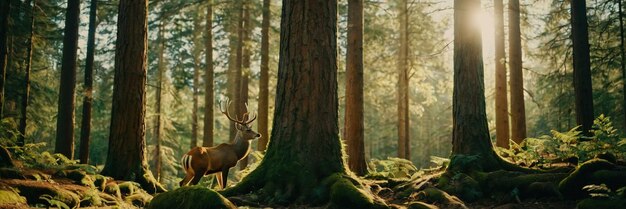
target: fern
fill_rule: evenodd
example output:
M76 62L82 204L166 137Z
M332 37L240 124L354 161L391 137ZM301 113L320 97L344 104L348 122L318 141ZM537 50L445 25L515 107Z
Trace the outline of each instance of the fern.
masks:
M41 199L47 202L49 206L54 206L57 208L70 209L70 208L67 204L56 198L51 196L52 195L45 194L39 197L39 199Z

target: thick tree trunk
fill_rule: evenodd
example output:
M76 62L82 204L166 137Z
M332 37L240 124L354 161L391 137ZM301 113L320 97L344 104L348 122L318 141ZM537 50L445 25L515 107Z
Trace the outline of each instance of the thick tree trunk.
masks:
M95 51L95 38L97 7L97 0L91 0L89 20L88 38L87 45L87 54L85 67L84 84L84 93L83 106L80 141L80 162L84 164L88 164L89 160L90 136L91 128L91 124L93 93L93 67Z
M269 137L269 130L268 126L269 114L269 46L269 40L270 10L270 0L263 0L263 8L261 32L261 62L260 69L259 92L258 115L258 132L262 135L258 140L257 150L261 151L265 151L266 150Z
M489 134L485 110L484 77L481 34L480 27L470 23L474 11L480 10L480 0L455 0L454 7L454 75L453 102L453 137L452 144L453 146L452 155L480 155L484 170L490 167L496 167L499 159L493 150Z
M238 14L239 13L237 21L237 38L236 59L236 63L234 75L234 79L235 87L234 91L236 95L234 96L233 100L233 104L235 112L235 115L242 115L244 111L243 110L242 98L241 91L242 78L243 68L242 70L243 60L244 36L244 12L246 5L246 0L238 0L239 4L237 10ZM234 141L234 136L229 138L230 142Z
M115 75L109 145L106 164L101 174L120 180L131 180L140 183L143 189L153 193L163 191L163 187L156 181L149 170L145 156L146 149L145 134L145 99L147 44L147 0L121 0L119 6L118 27L115 62Z
M520 9L519 0L509 0L509 45L509 52L510 60L509 58L510 80L511 102L511 138L514 142L519 143L526 138L526 131L525 108L524 99L522 61L521 36L520 27Z
M409 77L408 73L409 69L408 56L409 47L408 40L408 4L407 0L400 0L398 8L399 14L399 25L400 29L398 58L398 62L397 66L399 75L397 88L398 94L398 157L410 160L410 124L408 108L408 93Z
M163 80L165 68L164 54L165 46L164 31L166 22L159 22L158 42L157 75L156 96L155 107L156 111L155 116L155 125L154 129L155 147L155 172L156 178L159 182L161 181L162 165L162 160L161 147L162 141L161 136L162 124L161 120L162 112L162 94L164 85L163 84Z
M367 174L367 166L365 160L364 133L364 123L363 90L364 86L363 82L363 0L348 0L348 28L347 32L348 41L346 63L346 74L347 78L346 85L345 129L344 139L347 143L348 164L350 169L356 174L361 176Z
M8 36L9 20L11 8L11 0L5 0L0 2L1 7L0 8L0 68L0 119L4 118L3 117L4 101L4 86L7 67L8 53Z
M496 114L496 145L500 147L509 148L509 141L510 137L509 132L509 120L507 90L507 74L506 65L505 46L504 29L503 0L494 0L495 43L495 58L496 74L495 78L496 86L495 98Z
M60 84L58 105L57 126L55 150L56 153L61 153L70 159L74 159L74 119L75 95L76 73L78 34L80 7L80 0L69 0L67 5L63 45L63 52Z
M206 65L205 74L205 95L204 100L205 100L203 141L202 146L207 147L213 146L213 141L214 119L213 115L214 92L214 82L213 55L213 42L212 23L213 11L212 7L213 1L209 0L207 8L206 24L205 49L205 61Z
M17 144L19 146L25 145L26 132L27 122L27 108L29 103L30 89L30 75L32 66L33 46L33 42L35 19L35 13L37 5L37 1L33 1L33 4L31 8L31 16L30 14L31 19L30 34L28 40L27 57L25 71L24 89L22 95L21 116L19 128L20 135Z
M624 43L624 32L623 15L624 17L623 11L623 7L622 0L617 0L618 4L619 19L620 29L620 41L621 63L622 81L622 85L623 101L622 106L624 121L624 132L626 132L626 54L625 49L626 45Z
M588 26L586 14L586 0L579 0L577 1L571 1L571 18L573 51L574 83L576 116L577 124L581 126L581 130L584 135L590 136L592 133L589 132L593 124L594 116L591 75L590 68L590 61L588 31Z

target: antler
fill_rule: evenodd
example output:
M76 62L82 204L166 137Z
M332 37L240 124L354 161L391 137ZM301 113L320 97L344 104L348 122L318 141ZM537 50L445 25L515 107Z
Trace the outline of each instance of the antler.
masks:
M248 107L247 103L245 103L246 111L243 115L242 121L241 119L240 121L237 115L236 118L236 119L231 116L229 112L229 108L231 103L232 103L227 97L226 99L226 105L223 104L221 100L220 103L220 110L230 121L244 125L250 124L252 122L257 118L257 115L255 114L251 114L253 115L252 119L249 119L250 113L247 111Z

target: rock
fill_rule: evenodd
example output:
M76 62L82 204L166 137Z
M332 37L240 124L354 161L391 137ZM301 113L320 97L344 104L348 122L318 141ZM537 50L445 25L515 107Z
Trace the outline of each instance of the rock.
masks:
M204 209L208 208L215 209L236 209L237 207L227 199L222 196L218 193L210 189L197 186L192 186L190 187L182 187L178 189L156 195L146 207L148 209L170 209L174 208L181 209Z

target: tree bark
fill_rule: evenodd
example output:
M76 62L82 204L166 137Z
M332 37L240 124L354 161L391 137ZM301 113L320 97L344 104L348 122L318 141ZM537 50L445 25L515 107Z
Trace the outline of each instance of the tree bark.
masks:
M496 114L496 145L500 147L509 148L509 141L510 137L509 132L509 120L507 90L507 79L506 60L505 49L504 26L504 17L503 13L504 11L503 0L494 0L494 11L495 33L495 58L496 74L495 78L496 86L495 98Z
M400 35L398 57L398 66L397 66L399 75L398 80L398 134L398 157L410 160L410 124L408 108L408 90L409 80L408 69L409 65L408 60L408 53L409 49L408 42L408 4L407 0L401 0L398 7L399 11L399 26Z
M213 1L209 0L207 6L206 28L205 45L205 61L206 65L205 74L205 95L204 100L205 100L203 141L202 146L207 147L213 146L213 141L214 119L213 113L214 99L214 84L213 47L213 35L212 31L213 15L213 11L212 7Z
M519 143L526 138L526 130L525 109L523 83L523 68L521 43L520 20L520 9L519 0L509 0L509 52L510 60L509 58L510 80L511 102L511 138L514 142Z
M265 151L266 150L269 137L269 130L268 126L269 114L269 43L269 28L271 15L270 14L270 0L263 0L263 5L261 33L261 62L260 69L259 92L258 115L258 132L262 135L258 140L257 150L261 151Z
M109 145L106 163L102 174L121 180L129 180L138 182L143 188L152 193L165 190L154 178L148 167L145 157L146 144L145 139L145 99L147 45L147 14L148 4L147 0L121 0L119 4L118 27L115 61L115 75Z
M499 159L493 150L489 134L485 106L484 83L484 74L482 52L481 32L480 27L475 25L470 22L474 11L480 11L480 0L455 0L454 7L454 75L453 100L453 137L452 144L453 146L452 155L480 155L483 168L489 170L490 167L496 167Z
M155 110L156 108L155 119L154 135L156 147L155 148L155 173L157 181L161 182L162 164L161 144L162 144L161 134L162 126L162 122L161 118L162 114L162 103L163 81L165 66L164 54L165 46L165 41L164 37L165 29L166 22L162 21L159 23L158 42L158 47L157 82L156 93Z
M587 136L593 135L590 131L592 127L594 118L593 104L592 85L590 67L590 61L588 31L588 26L586 14L586 0L580 0L578 1L571 1L571 17L572 33L574 78L575 104L575 108L577 124L581 126L580 130Z
M246 0L238 0L239 4L237 10L238 14L237 25L237 38L236 59L236 63L234 75L234 79L235 87L234 91L236 95L234 96L233 100L233 104L236 116L242 115L243 111L242 98L241 92L242 82L242 75L243 71L242 69L243 61L244 35L244 12L246 5ZM230 143L235 138L234 135L229 138ZM236 133L236 128L234 133ZM231 136L233 133L231 131Z
M620 29L620 43L621 61L622 85L623 101L622 106L624 121L624 130L626 133L626 54L625 49L626 45L624 43L624 29L623 18L624 14L623 13L622 0L617 0L618 4L619 19Z
M363 90L364 86L363 82L363 0L348 0L348 25L347 36L348 40L347 44L346 71L347 80L346 83L346 89L345 126L344 139L347 143L348 164L350 169L356 174L361 176L367 174L367 166L365 160L364 133L364 123Z
M250 39L250 34L253 29L251 25L250 14L250 8L248 4L244 8L244 13L243 17L244 27L242 43L243 43L242 71L242 77L240 97L241 99L240 104L246 104L247 106L249 95L249 87L250 65L250 61L251 57L249 45ZM241 171L246 168L248 164L248 157L246 156L239 161ZM244 113L249 111L245 105L240 105L243 109L241 110L240 115Z
M197 146L198 138L198 122L199 90L200 86L199 82L200 76L200 57L201 51L203 47L200 42L201 30L202 30L200 25L201 21L200 16L196 15L194 18L194 28L193 37L194 47L193 52L194 68L192 90L192 104L193 102L192 111L192 132L191 139L190 148L193 148ZM200 11L198 7L197 14L200 14Z
M0 2L1 7L0 8L0 25L1 23L0 30L0 119L4 118L3 117L4 101L4 87L7 68L8 52L8 36L9 20L11 9L11 0L5 0Z
M97 0L91 0L89 20L88 38L87 45L87 54L85 67L84 84L84 91L83 106L80 141L80 162L84 164L88 164L89 160L90 138L91 126L93 95L93 67L95 51L95 39L97 7Z
M57 125L55 153L61 153L70 159L74 159L74 119L75 97L76 70L79 18L80 12L80 0L69 0L67 5L63 45L63 52L60 84L58 106Z
M31 19L30 32L28 40L27 57L25 71L24 88L22 96L21 115L20 123L19 128L20 135L16 145L20 146L25 145L26 132L27 124L27 108L29 103L30 89L30 75L32 66L33 46L33 41L35 25L35 9L37 6L37 2L33 0L33 4L31 8L31 13L30 15Z

